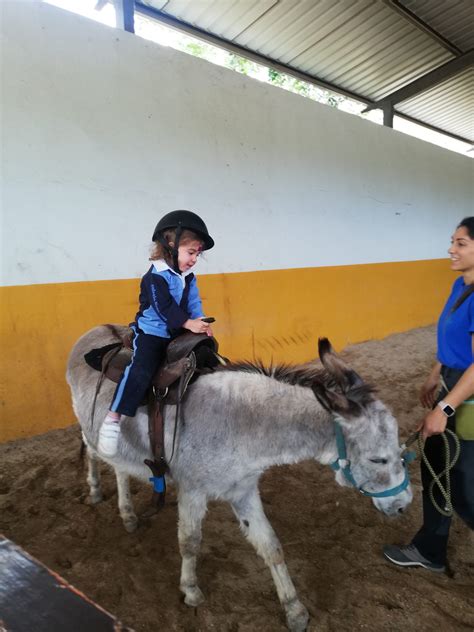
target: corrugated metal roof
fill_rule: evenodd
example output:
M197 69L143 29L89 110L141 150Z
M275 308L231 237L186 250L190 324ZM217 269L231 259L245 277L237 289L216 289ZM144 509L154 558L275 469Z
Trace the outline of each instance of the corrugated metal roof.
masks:
M415 118L420 118L428 124L439 127L453 134L467 138L474 138L474 69L470 68L459 75L438 85L431 89L398 105L396 110ZM470 116L465 116L463 112L470 112Z
M374 103L461 55L474 46L474 0L167 0L148 0L144 3L158 11L157 17L168 16L175 21L175 26L186 25L197 30L197 35L209 34L210 38L218 39L221 45L229 44L245 53L262 56L262 63L273 62L284 66L287 70L302 73L314 81L359 98L366 103ZM396 111L451 134L472 140L472 121L474 105L468 91L472 86L471 73L466 71L400 104L395 104Z
M464 52L474 48L474 4L472 0L452 0L448 1L418 0L401 0L401 4L412 11L419 17L456 46Z

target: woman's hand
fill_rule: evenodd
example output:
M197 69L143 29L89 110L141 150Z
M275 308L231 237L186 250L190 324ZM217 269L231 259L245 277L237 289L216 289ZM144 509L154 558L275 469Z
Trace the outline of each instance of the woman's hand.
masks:
M434 404L437 391L439 386L441 365L438 361L434 366L424 384L422 385L419 396L422 405L428 408L432 408Z
M447 417L441 409L437 406L427 414L421 423L417 426L416 430L421 432L423 439L436 434L440 434L445 431L447 423Z
M213 335L209 324L204 322L203 322L201 318L195 319L189 319L183 324L183 328L184 328L196 334L205 333L208 335Z
M430 408L434 405L435 399L439 384L439 378L430 375L421 388L419 397L421 402L424 407Z

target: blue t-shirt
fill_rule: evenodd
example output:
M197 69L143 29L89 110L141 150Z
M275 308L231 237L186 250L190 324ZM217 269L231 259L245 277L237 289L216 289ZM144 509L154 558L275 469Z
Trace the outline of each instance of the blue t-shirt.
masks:
M471 335L474 331L474 292L453 312L451 311L454 304L466 289L463 277L459 277L454 284L451 293L439 319L437 332L438 350L437 356L441 364L454 369L465 370L474 362L472 348Z

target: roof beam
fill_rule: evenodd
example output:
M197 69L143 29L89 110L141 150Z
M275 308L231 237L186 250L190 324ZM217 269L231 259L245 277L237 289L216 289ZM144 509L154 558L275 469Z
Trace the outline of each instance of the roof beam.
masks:
M385 103L383 109L383 125L388 127L393 128L394 110L394 108L392 103Z
M239 45L194 26L136 0L135 3L135 11L148 17L152 18L169 27L180 31L241 56L254 62L263 65L301 80L355 100L365 104L371 109L374 102L370 99L354 92L347 90L317 77L301 71L282 63L278 62L273 59L257 53Z
M394 115L400 118L402 118L408 121L426 128L435 132L449 137L462 142L473 145L474 140L456 134L430 124L419 119L417 119L401 112L394 111Z
M422 92L426 91L440 83L458 74L470 66L474 65L474 49L471 50L456 58L442 65L396 91L384 97L378 101L367 107L365 111L369 111L373 109L383 109L384 105L389 103L393 105L404 101Z
M116 16L117 28L120 28L131 33L134 33L134 7L135 3L134 0L114 0L114 3L116 11Z
M461 50L437 31L430 26L409 9L402 4L399 0L382 0L389 8L396 12L420 30L428 35L442 46L457 56L463 55Z

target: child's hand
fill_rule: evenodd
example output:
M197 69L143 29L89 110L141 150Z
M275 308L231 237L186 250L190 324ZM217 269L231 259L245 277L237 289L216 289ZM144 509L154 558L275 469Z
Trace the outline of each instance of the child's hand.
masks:
M183 324L183 328L184 328L196 334L205 333L209 335L213 334L209 334L210 328L209 324L202 321L200 317L196 319L189 319Z

